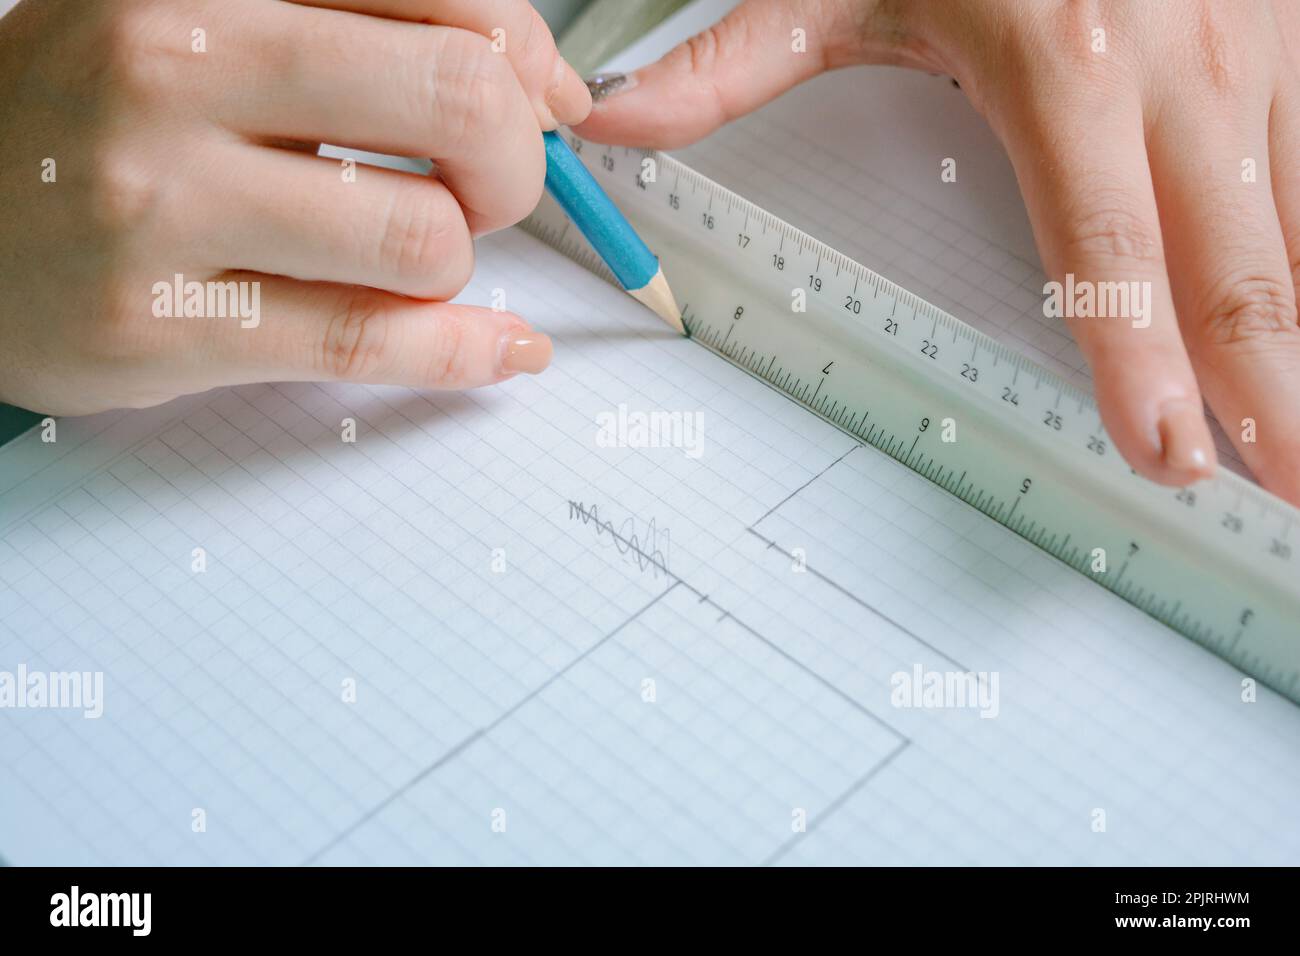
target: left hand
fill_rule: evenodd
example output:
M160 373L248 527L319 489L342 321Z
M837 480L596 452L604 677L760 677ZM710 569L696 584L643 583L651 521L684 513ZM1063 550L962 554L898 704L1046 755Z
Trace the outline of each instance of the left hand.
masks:
M659 148L684 146L824 70L861 63L890 63L950 74L1000 137L1015 167L1045 269L1053 280L1143 282L1153 299L1147 328L1126 319L1076 318L1067 320L1093 373L1099 409L1109 435L1134 470L1159 483L1181 486L1214 473L1215 453L1203 413L1202 391L1245 461L1266 488L1300 505L1300 345L1295 284L1300 255L1300 74L1292 55L1300 50L1300 1L1282 0L1136 2L1113 0L748 0L716 25L678 48L599 101L578 134L596 141ZM805 30L806 51L794 50L793 30ZM1105 30L1104 49L1097 50L1097 28Z

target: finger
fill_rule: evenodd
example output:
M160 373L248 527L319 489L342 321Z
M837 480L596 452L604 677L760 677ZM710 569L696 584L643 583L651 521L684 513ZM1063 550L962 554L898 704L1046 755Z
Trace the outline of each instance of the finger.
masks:
M453 298L469 280L474 262L473 244L464 213L449 189L439 179L372 167L349 166L336 160L238 143L215 149L207 188L193 197L200 220L220 225L204 232L203 264L219 271L229 269L276 274L300 279L362 285L425 299L443 300Z
M852 4L830 4L806 0L747 0L715 25L686 41L655 63L637 71L633 76L598 88L590 118L574 131L584 138L639 147L669 149L688 145L729 121L751 112L790 88L822 72L861 59L863 52L858 39L865 32L851 21Z
M452 27L437 27L284 3L259 4L259 17L242 27L251 34L241 46L241 62L230 67L228 87L212 106L218 121L237 133L260 141L272 138L331 143L383 153L434 158L440 176L460 201L472 231L477 235L515 223L534 209L543 188L546 161L537 118L507 59L491 51L490 41L476 33ZM285 35L310 38L302 42L284 43ZM244 67L244 56L257 64L255 71Z
M1300 330L1297 326L1294 284L1270 180L1270 155L1285 156L1270 149L1266 105L1251 119L1244 110L1215 112L1218 119L1212 128L1200 109L1166 109L1159 141L1152 143L1151 158L1166 232L1170 271L1185 339L1206 397L1247 465L1266 488L1293 501L1300 501ZM1294 134L1289 119L1278 117L1274 134L1276 147L1283 148ZM1255 161L1253 174L1245 160Z
M1067 102L1036 103L1031 100L998 119L1027 204L1044 267L1053 279L1093 293L1092 307L1076 293L1065 318L1092 370L1098 404L1105 428L1129 464L1141 474L1162 484L1183 485L1212 474L1215 456L1196 381L1180 336L1164 262L1161 229L1146 154L1140 108L1134 94L1096 102L1066 93ZM1098 128L1108 130L1104 149L1084 148Z
M256 321L209 321L195 327L203 338L192 351L205 357L204 366L222 368L223 384L275 381L338 380L433 389L463 389L499 382L520 373L538 374L548 366L552 355L551 340L511 313L460 304L422 302L375 290L327 283L302 283L287 278L234 272L221 275L216 282L256 283L257 293L247 292L245 300L256 303Z
M492 41L492 48L506 57L513 67L532 104L542 129L554 129L558 125L574 125L585 119L591 108L591 97L585 83L559 53L549 28L532 6L523 0L293 0L298 3L368 14L382 17L456 27L472 31Z
M1269 117L1269 152L1270 184L1286 250L1293 288L1300 285L1300 73L1290 69L1285 77L1273 102ZM1256 179L1260 172L1256 169Z

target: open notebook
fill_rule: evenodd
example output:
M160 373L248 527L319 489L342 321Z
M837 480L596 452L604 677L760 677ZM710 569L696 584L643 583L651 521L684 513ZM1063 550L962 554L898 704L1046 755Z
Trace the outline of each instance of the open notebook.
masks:
M102 717L72 709L0 708L0 855L12 863L1284 863L1300 855L1300 709L1267 690L1243 704L1239 673L899 465L834 428L694 343L674 337L630 299L517 229L484 240L468 301L488 302L494 289L556 341L556 365L544 375L462 395L303 383L218 390L152 410L62 421L52 446L33 433L0 450L0 672L102 672ZM1037 312L1041 281L1006 164L957 91L937 77L861 69L823 78L680 155L686 162L1041 361L1084 377L1070 341ZM597 416L617 411L700 413L692 447L604 447ZM928 708L900 690L900 675L987 674L977 706ZM940 137L958 144L959 182L941 194L927 173ZM629 57L643 57L712 12L692 8ZM343 418L358 423L355 443L340 441Z

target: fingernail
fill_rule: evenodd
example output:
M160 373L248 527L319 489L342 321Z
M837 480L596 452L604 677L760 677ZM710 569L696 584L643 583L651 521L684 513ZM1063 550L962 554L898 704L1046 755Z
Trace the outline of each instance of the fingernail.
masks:
M593 105L599 104L609 97L636 87L636 75L616 72L595 74L586 80L586 87L590 93Z
M500 369L502 374L511 375L520 373L537 374L544 370L550 363L553 353L553 346L550 338L544 334L530 331L523 333L517 331L505 334L501 340L501 352Z
M575 126L587 118L592 106L592 99L587 86L577 72L562 58L557 58L556 72L553 83L547 94L547 104L557 124Z
M1158 435L1163 461L1171 469L1198 479L1212 477L1214 469L1215 452L1201 403L1190 399L1181 398L1168 401L1161 407L1158 425Z

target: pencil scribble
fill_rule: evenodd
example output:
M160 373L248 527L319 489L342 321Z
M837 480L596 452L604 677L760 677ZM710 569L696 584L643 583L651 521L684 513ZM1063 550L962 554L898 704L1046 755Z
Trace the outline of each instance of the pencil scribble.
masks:
M649 566L656 577L661 572L668 577L668 553L670 549L670 534L668 529L659 529L653 517L647 524L644 535L637 534L635 517L627 517L616 530L613 520L601 520L597 504L588 506L581 502L569 500L569 519L593 525L598 539L607 532L621 555L633 555L640 570L644 572Z

